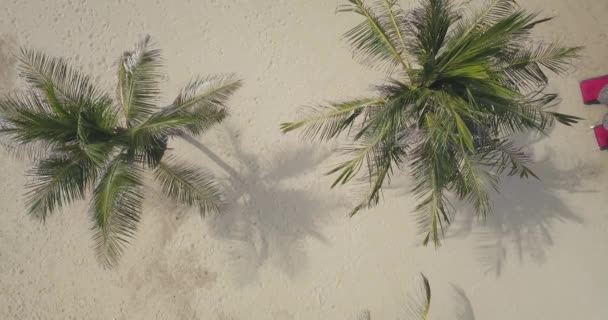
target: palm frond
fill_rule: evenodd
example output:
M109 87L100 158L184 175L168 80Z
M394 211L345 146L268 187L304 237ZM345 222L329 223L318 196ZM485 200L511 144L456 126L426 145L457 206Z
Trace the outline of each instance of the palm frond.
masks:
M462 18L454 35L454 39L464 38L474 31L482 31L518 9L517 1L513 0L488 0L486 4L482 6L479 10L470 14L470 18Z
M149 117L148 119L133 129L134 136L158 138L182 135L188 133L196 135L204 132L223 121L227 115L227 111L221 107L216 110L183 110L171 108L166 108Z
M401 13L394 8L394 1L381 2L377 4L377 10L365 4L363 0L349 0L349 4L338 7L338 12L354 12L364 17L364 21L346 33L345 38L352 47L354 51L354 55L364 63L374 66L384 66L390 68L400 64L409 73L411 66L407 59L407 50L403 45L401 30L396 20Z
M161 161L154 173L154 177L160 184L164 192L169 196L189 206L193 206L197 207L202 215L211 212L220 213L225 205L222 199L221 193L213 181L212 176L204 172L200 169L196 167L174 159L168 159L168 161Z
M156 167L164 154L169 137L176 136L182 136L186 134L199 134L220 123L225 119L226 113L224 109L220 109L213 113L205 111L201 111L198 113L188 110L176 110L167 108L155 113L142 123L132 129L129 142L129 159L139 158L143 157L143 161L150 167Z
M27 95L22 96L14 96L0 101L0 110L2 118L0 131L11 136L15 140L21 143L27 143L35 141L44 141L61 144L74 142L77 138L77 130L76 126L68 115L60 115L50 110L47 104L35 95Z
M450 224L450 210L451 206L446 196L450 184L457 169L457 162L453 155L452 147L454 127L454 123L445 118L428 113L425 117L426 128L425 140L411 151L411 172L414 183L412 191L420 201L416 207L418 225L421 233L426 235L423 241L425 246L431 239L437 248L440 244L440 237L444 232L443 222Z
M456 194L461 200L465 200L473 205L476 214L485 218L492 209L490 198L488 191L491 188L497 190L498 177L483 169L479 163L475 161L474 157L466 153L458 153L457 160L459 160L458 169L455 173L455 177L449 187L450 190L454 190Z
M162 62L161 53L159 49L154 48L150 41L150 37L146 36L136 47L134 51L125 52L120 59L118 77L118 94L126 122L129 127L137 124L144 120L155 111L158 101L160 93L159 84L163 76L161 70Z
M419 7L411 12L408 16L408 30L412 38L411 44L413 51L423 68L423 72L427 72L432 68L435 63L435 58L444 46L449 30L457 18L453 5L451 0L424 0Z
M20 76L25 79L28 83L39 91L55 112L59 115L71 112L77 112L76 108L83 105L94 103L99 103L101 100L107 102L111 100L94 87L89 77L70 67L63 59L50 57L39 51L27 49L21 49L19 57L20 64L19 65Z
M91 211L94 223L94 240L98 260L105 266L112 266L117 262L129 240L133 237L140 219L143 198L142 189L142 171L140 166L127 164L123 157L117 157L108 167L94 191L91 206Z
M93 165L85 160L73 159L66 157L53 157L40 161L29 174L35 179L26 185L26 203L29 214L45 222L48 215L60 208L71 203L76 200L82 200L87 187L95 180L96 171Z
M506 139L490 139L485 141L484 145L479 146L475 161L482 166L490 167L496 170L499 175L506 171L508 176L512 176L517 175L521 178L527 178L531 176L539 180L539 177L527 166L531 161L531 157L519 147L515 147L513 142Z
M43 159L48 158L52 151L52 146L47 143L40 141L28 143L21 143L5 137L1 137L0 140L0 145L13 157L17 160L23 162L27 164L34 164L39 161Z
M385 138L382 142L372 149L366 157L366 162L367 174L360 180L369 185L368 190L361 203L350 212L350 216L352 216L362 209L371 208L379 203L381 196L382 188L390 183L390 179L394 169L402 166L406 159L408 146L403 144L403 140L401 136L390 136Z
M395 154L400 153L396 147L396 132L400 132L404 126L402 114L403 107L408 105L399 97L386 101L382 106L374 110L370 110L366 116L367 118L365 125L360 128L353 135L353 139L359 143L343 149L342 152L346 154L352 154L353 157L332 169L327 174L339 173L332 186L333 187L339 184L345 184L357 175L366 162L377 167L375 168L369 168L371 176L375 176L380 179L373 184L379 183L382 185L388 169L393 165L389 163L380 163L380 159L376 159L378 154ZM369 199L376 199L379 189L374 192L372 192ZM357 213L361 206L358 206L351 214ZM381 171L386 173L378 175Z
M302 136L311 139L318 138L321 140L327 140L335 137L350 127L354 122L362 113L364 109L378 107L383 103L383 99L373 98L360 99L352 100L340 103L333 103L327 106L309 108L306 115L301 119L294 122L282 123L281 128L282 132L286 133L303 127Z
M174 111L188 111L199 114L214 114L225 109L228 101L237 90L241 88L242 84L242 80L238 79L234 74L228 74L226 75L215 75L197 78L189 83L178 95L172 104L167 109Z
M456 38L448 44L438 59L438 66L442 73L454 72L459 69L479 65L493 65L495 57L500 55L506 51L511 50L513 41L517 41L521 36L529 33L530 24L534 22L538 14L536 13L528 13L522 10L518 10L500 19L490 26L482 30L470 33L465 38Z
M562 73L570 66L573 59L577 58L581 48L579 47L562 47L555 43L547 45L540 44L528 49L521 49L505 55L501 56L502 63L499 68L502 73L518 86L525 88L532 88L543 87L548 83L548 79L541 66L554 73Z
M408 319L413 320L428 320L430 311L431 301L431 291L430 284L427 278L424 274L421 274L422 280L420 285L420 289L415 296L411 296L410 301L409 315Z

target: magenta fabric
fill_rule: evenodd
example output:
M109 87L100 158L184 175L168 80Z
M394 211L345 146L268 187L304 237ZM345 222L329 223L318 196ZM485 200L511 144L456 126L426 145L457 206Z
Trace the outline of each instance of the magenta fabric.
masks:
M604 76L602 77L585 80L580 83L581 93L582 91L583 100L585 104L589 104L598 103L597 99L600 91L604 86L608 85L608 76Z
M598 125L593 128L598 145L601 149L608 148L608 130L602 125Z

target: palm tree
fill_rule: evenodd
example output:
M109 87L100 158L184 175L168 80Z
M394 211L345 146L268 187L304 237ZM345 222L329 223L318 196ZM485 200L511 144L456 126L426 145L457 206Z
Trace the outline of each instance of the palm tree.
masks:
M118 67L118 83L116 101L96 88L89 78L72 68L62 59L49 57L37 51L22 49L19 58L19 74L29 85L25 92L8 96L0 101L0 131L6 139L9 150L18 154L27 153L35 163L29 174L34 179L27 185L26 202L28 214L44 222L51 213L77 200L82 200L92 190L90 205L97 256L102 264L110 266L116 262L130 238L134 236L142 211L144 170L149 169L166 195L189 206L197 207L201 214L219 212L223 205L221 194L212 177L200 169L166 154L169 139L185 135L198 135L225 119L227 113L225 105L229 97L241 86L241 82L232 75L200 77L188 84L170 105L159 108L159 85L162 79L160 50L155 49L147 36L135 49L122 55Z
M390 79L374 88L376 95L310 108L300 120L282 124L283 133L301 128L304 137L322 141L347 136L352 142L341 150L351 157L328 172L337 175L332 187L349 182L356 177L369 185L364 198L351 214L379 203L383 187L390 183L391 176L408 168L414 183L412 190L418 200L416 211L424 245L431 239L438 247L444 224L449 224L452 211L448 197L450 193L473 204L477 215L484 216L492 210L488 190L497 188L501 172L524 177L537 177L527 166L530 156L512 143L510 136L518 132L546 132L556 121L569 126L581 118L550 111L557 101L557 95L545 93L544 89L548 82L546 72L563 73L581 48L564 48L555 43L532 42L530 35L534 27L551 19L521 10L513 0L492 0L480 10L468 14L457 8L451 0L422 0L418 7L407 12L397 4L397 0L380 0L371 5L362 0L351 0L339 8L339 12L351 12L361 16L362 22L346 33L345 37L353 49L355 57L363 62L387 71Z

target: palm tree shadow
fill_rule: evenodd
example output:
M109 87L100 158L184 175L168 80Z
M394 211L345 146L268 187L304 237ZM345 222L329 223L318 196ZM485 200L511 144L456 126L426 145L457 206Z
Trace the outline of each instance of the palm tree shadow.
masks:
M552 160L555 152L548 152L546 157L540 161L536 161L532 168L541 180L531 179L527 181L522 181L517 177L504 178L500 185L500 193L493 196L494 211L486 217L481 226L476 225L477 219L473 214L464 214L457 219L450 233L454 237L465 237L471 235L479 245L476 249L476 254L483 268L486 273L494 273L496 277L500 276L507 258L512 254L518 257L520 264L529 260L538 264L544 263L546 259L546 252L553 244L553 228L557 222L566 222L583 223L583 218L578 215L567 206L562 197L565 193L581 193L598 192L594 190L586 190L581 187L583 180L594 174L594 169L582 164L566 170L558 169Z
M466 294L462 288L454 284L450 284L454 292L454 298L456 309L454 313L457 320L475 320L474 310L472 305L469 299Z
M292 150L275 150L273 154L261 156L245 151L233 129L227 127L226 135L229 141L224 144L231 148L229 164L194 139L186 137L186 141L198 148L228 173L228 177L224 180L224 189L229 209L224 213L206 219L212 236L229 242L238 282L243 285L255 280L259 268L269 262L289 276L293 276L306 266L306 253L302 242L310 238L327 244L327 239L319 230L322 225L328 222L327 212L339 205L338 201L322 197L313 190L316 179L307 179L303 177L329 156L328 152L319 152L311 147Z
M7 35L2 35L0 38L0 93L4 94L9 92L13 89L16 78L15 65L17 61L16 56L14 52L16 45L16 41L13 36Z

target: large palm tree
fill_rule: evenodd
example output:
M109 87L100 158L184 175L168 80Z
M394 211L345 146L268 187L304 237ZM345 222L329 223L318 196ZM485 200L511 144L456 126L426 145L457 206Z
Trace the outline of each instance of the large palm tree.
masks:
M283 133L302 128L304 137L327 140L346 135L353 142L341 150L351 157L328 173L338 175L333 186L346 183L357 177L370 185L363 200L351 213L379 204L382 188L389 183L391 176L408 167L414 183L413 192L418 199L417 214L425 245L431 240L439 246L444 224L449 223L452 211L448 198L450 194L472 203L478 215L484 216L492 210L488 190L497 187L499 175L504 172L523 177L536 176L526 165L531 158L511 141L512 134L519 132L545 132L556 122L571 126L580 118L550 111L557 101L557 95L545 93L544 89L548 82L546 72L563 73L580 48L564 48L555 43L532 42L530 35L534 27L551 19L521 10L513 0L492 0L479 10L470 13L460 9L450 0L422 0L417 8L406 12L395 0L379 0L371 4L362 0L351 0L337 11L358 14L363 21L344 35L352 46L355 57L367 64L387 70L390 79L375 87L375 95L312 108L299 120L282 124Z
M72 68L62 59L49 57L37 51L23 49L20 53L19 75L28 83L28 89L21 93L9 95L0 101L0 130L10 151L22 154L25 150L35 163L30 173L32 180L27 186L26 201L28 213L43 221L52 213L76 200L83 200L91 190L90 213L93 220L94 240L100 262L109 266L116 262L130 238L134 236L142 211L144 169L150 169L166 195L187 205L197 207L202 214L220 211L223 205L220 191L210 176L200 169L166 154L169 139L183 135L199 135L225 118L227 114L225 104L230 96L240 87L241 82L230 75L197 78L185 87L169 106L159 107L159 85L163 77L160 51L153 47L147 36L134 50L123 54L118 65L118 83L115 100L95 87L90 78Z

